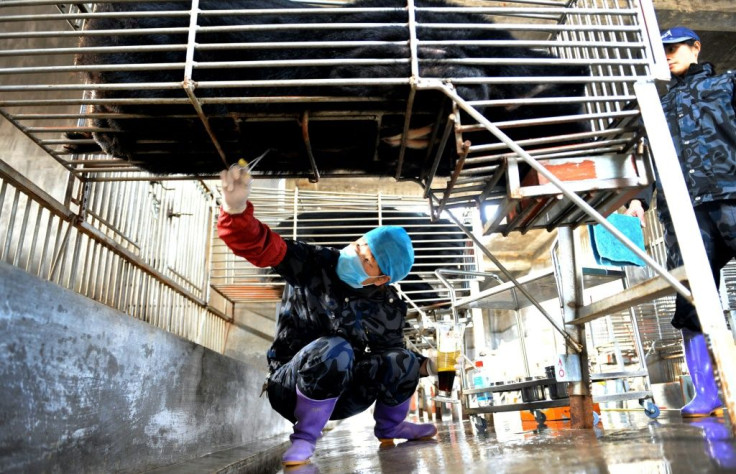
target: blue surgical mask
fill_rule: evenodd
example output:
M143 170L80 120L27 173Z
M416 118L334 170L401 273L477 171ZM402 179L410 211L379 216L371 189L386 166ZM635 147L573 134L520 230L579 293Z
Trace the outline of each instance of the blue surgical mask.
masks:
M337 267L337 273L340 279L352 287L358 289L363 287L362 282L372 277L370 277L366 272L362 265L360 257L356 252L352 245L348 245L340 251Z

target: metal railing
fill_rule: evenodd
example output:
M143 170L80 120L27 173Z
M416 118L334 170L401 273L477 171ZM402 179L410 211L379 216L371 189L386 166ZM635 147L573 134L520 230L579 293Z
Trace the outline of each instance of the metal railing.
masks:
M0 261L10 264L163 329L219 352L224 350L229 316L209 305L207 270L209 262L209 231L213 217L213 196L198 182L166 183L123 182L107 183L84 183L75 179L70 180L68 203L62 203L0 160Z

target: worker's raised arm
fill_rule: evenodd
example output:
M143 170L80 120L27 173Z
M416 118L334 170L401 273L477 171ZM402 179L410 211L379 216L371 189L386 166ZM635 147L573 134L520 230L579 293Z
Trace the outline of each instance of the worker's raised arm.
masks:
M250 193L252 178L245 167L235 165L227 170L223 170L221 174L223 195L224 200L217 224L218 235L235 254L244 258L254 265L260 267L277 266L283 259L286 252L286 244L282 238L265 224L255 218L253 205L247 200Z

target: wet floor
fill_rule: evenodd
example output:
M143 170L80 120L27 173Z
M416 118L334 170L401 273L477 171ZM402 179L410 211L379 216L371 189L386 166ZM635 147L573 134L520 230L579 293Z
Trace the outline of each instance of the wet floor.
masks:
M499 434L492 428L480 431L468 421L446 421L437 423L439 431L437 441L403 442L390 447L381 447L372 433L373 421L369 411L343 422L327 433L319 442L311 464L278 472L291 474L398 473L689 473L736 472L736 445L723 418L709 418L688 422L682 420L677 411L663 412L657 420L651 420L640 411L603 413L600 425L592 430L571 430L568 422L549 423L554 427L537 428L533 422L524 425L521 432L504 431L498 422Z

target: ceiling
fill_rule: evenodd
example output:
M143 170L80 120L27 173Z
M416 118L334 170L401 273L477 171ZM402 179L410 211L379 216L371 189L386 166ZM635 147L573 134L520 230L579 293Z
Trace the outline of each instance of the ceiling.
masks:
M701 62L711 62L716 66L716 70L721 72L736 69L736 0L653 0L659 24L661 30L680 25L693 29L701 38L702 48L700 57Z

